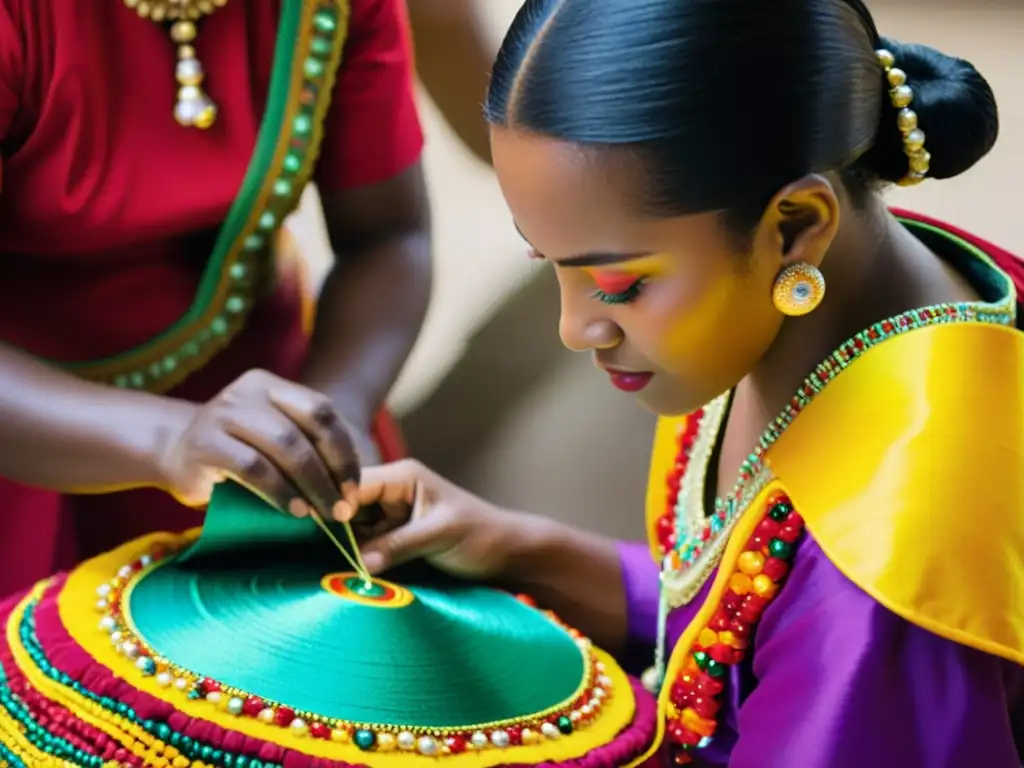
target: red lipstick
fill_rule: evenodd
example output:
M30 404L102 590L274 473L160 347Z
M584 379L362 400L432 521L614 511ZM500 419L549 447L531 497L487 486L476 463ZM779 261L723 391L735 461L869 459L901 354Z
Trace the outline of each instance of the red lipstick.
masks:
M639 372L623 371L611 369L606 369L614 386L622 391L634 393L638 392L644 389L653 377L653 373L649 372Z

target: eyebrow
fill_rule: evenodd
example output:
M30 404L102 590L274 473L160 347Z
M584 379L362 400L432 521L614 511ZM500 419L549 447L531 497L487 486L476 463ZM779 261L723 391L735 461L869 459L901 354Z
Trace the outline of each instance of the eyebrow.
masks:
M635 252L627 253L605 252L592 252L568 257L557 261L551 260L555 264L564 267L590 267L624 262L652 256L652 252ZM530 243L517 224L513 221L513 226L525 242Z

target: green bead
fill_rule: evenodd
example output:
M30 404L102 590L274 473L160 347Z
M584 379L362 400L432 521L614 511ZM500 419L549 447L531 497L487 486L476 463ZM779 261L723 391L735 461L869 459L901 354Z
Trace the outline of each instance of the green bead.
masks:
M573 730L573 725L571 719L567 716L558 717L557 726L560 732L565 735L571 734Z
M119 388L127 388L129 385L129 381L127 376L123 375L118 375L114 380L114 385Z
M769 545L769 552L771 556L781 559L788 559L792 553L792 545L779 539L772 539Z
M181 349L181 355L188 357L193 357L199 354L199 345L191 341L184 344Z
M168 355L163 359L162 363L163 371L167 373L174 371L177 366L177 358L172 355Z
M773 505L768 515L776 522L782 522L786 520L792 511L792 506L787 502L778 502Z
M228 297L225 303L225 310L232 314L238 314L244 311L246 303L242 297L235 295L233 295Z
M331 56L334 50L334 41L325 37L318 36L313 38L311 45L311 52L323 58Z
M312 120L310 116L306 114L298 114L293 121L293 128L296 133L302 135L307 135L312 129Z
M211 332L216 335L222 335L226 332L228 327L227 322L223 317L218 316L211 322L210 329Z
M332 12L324 10L320 10L314 16L313 23L316 30L320 32L331 33L337 29L337 20Z
M273 230L277 224L277 219L274 213L266 210L260 217L258 222L260 227L265 230Z
M325 70L325 65L319 59L312 57L307 57L304 63L304 72L306 76L311 79L319 79L323 74Z
M300 157L294 152L289 152L285 157L283 163L283 169L291 173L295 173L299 171L302 163Z
M709 658L706 665L705 670L708 675L717 678L723 677L727 671L727 666Z
M262 249L265 243L264 239L261 235L253 234L246 237L243 242L243 247L248 251L258 251Z
M693 654L694 661L702 670L706 669L710 659L706 653L702 651L698 651Z
M276 196L281 197L286 197L292 194L293 187L292 183L286 179L277 179L273 185L273 191Z
M230 277L235 280L242 280L248 275L248 269L247 265L241 262L236 262L230 265L229 272Z
M354 737L355 744L362 750L368 750L372 748L376 742L376 738L373 732L365 729L360 729L355 732Z
M144 387L145 383L145 377L143 373L139 372L135 372L130 375L130 382L132 387L140 389Z

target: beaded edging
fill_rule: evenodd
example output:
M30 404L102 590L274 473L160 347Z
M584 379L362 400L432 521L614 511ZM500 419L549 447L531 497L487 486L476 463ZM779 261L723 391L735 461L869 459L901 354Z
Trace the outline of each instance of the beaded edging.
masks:
M552 612L544 611L547 617L564 628L576 642L586 661L584 678L578 691L568 700L548 710L512 720L455 728L415 727L343 721L292 708L280 702L271 701L183 668L162 657L147 644L133 625L127 607L133 587L151 570L176 553L174 547L160 546L119 569L114 578L98 587L96 608L101 614L99 629L109 635L114 648L144 676L154 678L161 687L179 692L192 701L204 701L233 716L254 718L265 724L280 727L284 733L296 738L308 737L344 744L350 743L365 751L407 751L430 757L460 754L468 750L501 749L535 745L568 736L596 721L613 694L614 686L603 662L598 659L589 640L560 621ZM536 607L529 597L519 596L521 602Z
M84 378L121 387L165 393L205 364L241 331L262 287L266 285L273 268L273 243L285 218L297 207L319 152L323 119L329 107L335 78L348 32L349 0L284 0L271 89L256 148L240 192L223 225L194 302L186 315L161 335L129 351L104 360L75 363L51 361Z

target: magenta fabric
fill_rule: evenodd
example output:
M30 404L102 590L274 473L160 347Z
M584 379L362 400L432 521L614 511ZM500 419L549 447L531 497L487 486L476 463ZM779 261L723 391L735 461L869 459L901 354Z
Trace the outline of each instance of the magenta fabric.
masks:
M107 668L97 663L74 642L60 621L57 598L65 577L56 578L35 609L36 633L51 662L57 668L101 696L109 696L132 707L141 718L165 721L175 730L195 739L210 743L221 749L283 764L285 768L354 768L348 763L314 758L232 732L228 732L209 722L187 717L172 706L134 688ZM656 722L656 703L637 681L631 681L637 701L637 712L632 725L623 731L613 743L598 749L579 759L567 762L542 764L539 768L614 768L638 756L653 739ZM5 626L9 614L24 596L19 595L0 604L0 626ZM6 641L0 642L0 659L11 678L19 676L17 670L11 668ZM654 768L661 764L658 758L644 765Z
M881 606L839 572L809 535L801 544L786 584L762 615L747 662L732 669L714 742L699 753L702 768L1017 768L1021 766L1014 734L1024 734L1024 670L1015 664L948 641L911 624ZM636 641L648 641L656 632L657 571L646 544L620 544L620 555L629 604L630 632ZM674 645L708 594L710 584L688 605L672 612L668 621L669 645Z

